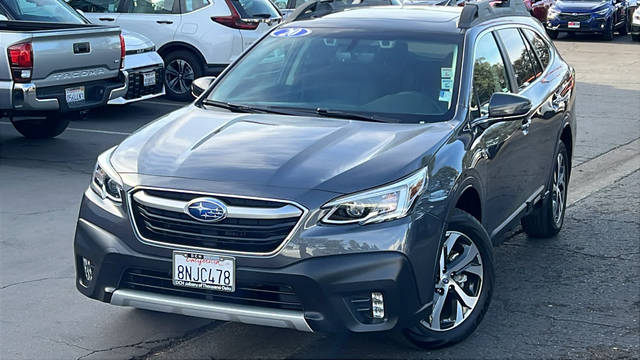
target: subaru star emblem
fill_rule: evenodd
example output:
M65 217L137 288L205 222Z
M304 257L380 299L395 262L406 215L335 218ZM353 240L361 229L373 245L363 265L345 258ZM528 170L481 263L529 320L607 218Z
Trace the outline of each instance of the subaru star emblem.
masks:
M187 203L184 210L186 214L195 219L204 222L217 222L223 220L227 215L227 208L225 204L218 200L213 198L196 198Z

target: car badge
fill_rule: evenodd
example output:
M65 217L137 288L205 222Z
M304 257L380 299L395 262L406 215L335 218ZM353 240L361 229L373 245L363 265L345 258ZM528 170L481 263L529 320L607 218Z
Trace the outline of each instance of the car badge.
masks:
M183 211L192 218L202 222L218 222L226 218L227 214L227 208L225 204L218 200L213 198L197 198L188 202Z

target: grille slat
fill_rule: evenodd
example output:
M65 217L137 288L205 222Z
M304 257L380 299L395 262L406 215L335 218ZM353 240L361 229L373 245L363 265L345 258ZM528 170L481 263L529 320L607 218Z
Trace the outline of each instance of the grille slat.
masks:
M156 203L145 200L143 204L137 201L135 196L130 196L132 217L140 236L144 239L174 245L178 245L215 250L223 250L253 253L269 253L275 251L287 238L292 232L300 220L300 216L293 217L289 214L284 215L290 217L274 218L233 218L229 217L215 223L199 222L180 210L180 201L186 204L193 199L206 196L197 194L173 191L151 190L144 190L144 193L152 195L151 200L155 199ZM265 209L272 208L277 211L287 205L291 207L289 203L266 200L263 205L256 199L242 199L260 209L259 214L265 213ZM179 201L177 206L170 208L154 205L164 200ZM241 203L227 196L215 198L230 202ZM267 209L265 216L271 215Z
M249 305L283 309L298 310L302 310L302 306L299 299L292 288L288 285L278 284L243 283L239 281L236 287L236 291L232 293L221 292L204 289L196 289L177 287L172 284L171 278L171 274L167 273L137 269L129 269L123 275L118 288L131 289L184 297Z
M590 18L590 14L574 14L576 15L569 13L562 13L558 15L558 18L563 21L569 21L584 22L589 20Z

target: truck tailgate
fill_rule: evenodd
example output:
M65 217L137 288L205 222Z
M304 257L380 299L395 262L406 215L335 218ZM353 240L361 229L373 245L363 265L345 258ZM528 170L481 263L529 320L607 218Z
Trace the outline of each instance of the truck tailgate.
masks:
M53 86L82 83L90 81L114 78L118 77L119 73L121 51L119 27L101 27L88 25L77 28L72 28L61 30L54 30L36 31L32 33L33 63L33 70L32 81L38 88Z

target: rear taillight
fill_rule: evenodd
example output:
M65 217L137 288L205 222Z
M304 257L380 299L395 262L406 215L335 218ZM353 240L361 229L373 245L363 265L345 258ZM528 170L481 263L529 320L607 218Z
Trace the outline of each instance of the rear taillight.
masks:
M237 10L230 0L225 0L226 3L231 13L231 16L215 16L210 18L214 21L231 28L243 30L254 30L258 27L259 23L258 21L254 22L248 22L243 20L240 16Z
M126 51L124 38L121 33L120 36L120 59L121 57L120 65L121 70L124 66L124 62Z
M13 81L22 83L31 81L33 65L33 52L31 43L24 43L16 44L9 46L7 50Z

